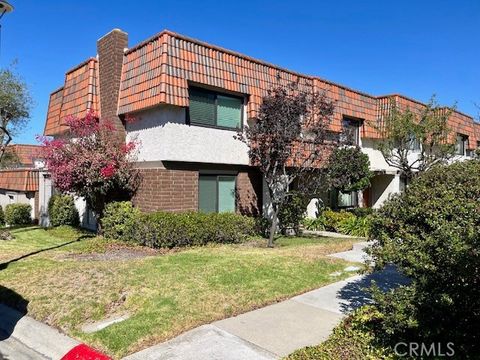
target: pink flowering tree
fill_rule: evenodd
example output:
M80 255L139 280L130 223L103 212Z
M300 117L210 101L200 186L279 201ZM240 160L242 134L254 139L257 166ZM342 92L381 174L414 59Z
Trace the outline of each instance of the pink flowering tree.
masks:
M60 191L84 198L89 208L93 210L98 224L97 232L102 233L101 220L105 206L109 202L130 199L138 186L139 178L138 172L134 167L137 144L133 142L125 143L117 133L112 123L104 120L100 121L92 111L83 118L69 117L65 119L68 129L63 136L53 139L46 137L41 138L46 165L52 177L55 187Z

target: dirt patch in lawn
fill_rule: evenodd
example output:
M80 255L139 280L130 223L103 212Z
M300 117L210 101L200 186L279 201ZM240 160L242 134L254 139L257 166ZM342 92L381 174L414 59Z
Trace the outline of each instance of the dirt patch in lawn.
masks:
M59 256L59 259L64 259L82 261L105 261L126 260L130 260L143 258L147 257L152 256L162 255L169 252L169 250L163 249L158 250L145 247L132 247L112 246L107 248L104 252L98 252L78 254L66 254Z

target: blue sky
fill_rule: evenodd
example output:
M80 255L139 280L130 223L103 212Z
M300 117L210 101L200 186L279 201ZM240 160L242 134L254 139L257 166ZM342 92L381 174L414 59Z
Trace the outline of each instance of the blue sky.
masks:
M96 53L96 40L113 28L120 28L129 33L129 45L134 45L165 28L224 47L303 73L315 75L376 95L398 93L426 102L434 92L442 104L450 105L456 102L459 110L476 116L478 112L473 103L480 103L480 0L394 1L254 1L147 1L99 0L67 1L10 0L16 9L2 19L2 36L0 65L5 66L18 59L17 70L30 85L35 105L28 128L15 139L15 143L35 143L35 135L43 132L49 93L63 84L65 71Z

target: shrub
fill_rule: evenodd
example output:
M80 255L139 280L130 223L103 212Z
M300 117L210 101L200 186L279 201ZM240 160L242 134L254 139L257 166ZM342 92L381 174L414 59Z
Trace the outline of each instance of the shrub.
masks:
M373 214L375 210L373 208L369 207L357 207L349 210L352 213L356 216L359 217L365 217Z
M0 204L0 226L4 226L5 224L5 214L3 210L3 208Z
M29 225L32 223L31 212L31 206L27 204L20 204L16 203L14 204L7 204L5 211L5 220L7 224L11 226L24 225Z
M133 207L131 202L126 201L124 202L113 202L106 205L102 220L103 235L105 238L118 239L125 241L132 241L132 239L128 238L127 239L129 228L133 226L135 221L140 215L139 209Z
M305 214L308 203L308 199L303 196L297 192L294 192L287 200L287 201L280 209L278 216L280 224L280 228L284 234L288 228L294 229L295 233L299 235L299 226L301 221Z
M343 211L339 211L327 210L322 213L322 217L324 218L324 223L326 230L340 232L340 223L342 222L349 221L346 219L351 219L356 217L351 212Z
M48 205L48 212L50 221L50 225L55 227L63 225L78 226L79 224L79 217L78 210L76 209L73 197L70 195L53 195L50 199Z
M271 226L271 220L262 216L255 218L255 234L257 234L265 238L269 238L269 233Z
M480 163L477 159L434 168L415 179L403 193L388 200L373 218L372 235L377 241L370 251L377 268L382 268L390 262L412 280L411 284L385 294L375 292L375 299L384 318L380 332L391 334L392 344L399 341L410 342L441 343L444 348L448 342L453 342L456 358L469 358L480 352L480 333L477 328L480 321L480 216L479 210L480 188Z
M302 222L305 229L312 231L324 231L325 229L325 218L322 216L315 218L305 218Z
M287 357L285 360L358 360L370 359L380 360L395 359L394 352L392 348L382 345L373 330L381 315L373 308L369 306L365 306L355 311L342 321L339 325L335 327L332 333L327 340L319 345L304 348L296 351Z
M354 216L352 217L348 217L338 223L338 232L348 235L360 237L367 237L370 235L371 227L371 216L367 216L361 217Z
M134 241L147 246L155 248L159 248L163 247L168 248L190 246L204 245L211 242L216 243L238 243L244 241L247 237L255 234L255 222L253 218L231 213L209 213L189 212L181 213L157 212L149 214L142 214L136 217L136 219L127 225L120 239L127 241Z

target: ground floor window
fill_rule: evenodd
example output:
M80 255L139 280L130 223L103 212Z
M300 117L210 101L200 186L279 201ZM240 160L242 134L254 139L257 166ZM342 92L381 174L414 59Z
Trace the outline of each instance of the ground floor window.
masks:
M348 192L344 193L339 191L338 192L332 191L331 196L331 206L334 207L343 208L348 208L357 207L358 205L358 194L356 191Z
M199 210L205 212L235 212L235 192L236 176L226 175L207 175L199 174L199 194L198 198Z

